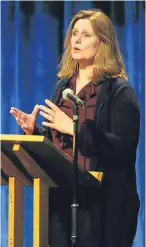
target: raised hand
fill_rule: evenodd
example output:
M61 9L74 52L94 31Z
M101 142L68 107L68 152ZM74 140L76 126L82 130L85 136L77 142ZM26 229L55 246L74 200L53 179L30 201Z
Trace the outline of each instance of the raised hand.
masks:
M43 125L48 127L59 131L60 132L67 134L73 135L73 120L70 118L54 104L49 100L46 99L45 102L49 107L49 108L45 106L41 105L39 107L40 111L40 115L42 116L50 122L46 122L44 120L42 123Z
M39 105L35 105L35 106L31 114L27 114L23 112L16 108L12 107L11 106L10 112L15 118L18 124L23 130L26 134L30 135L33 134L37 115L39 109Z

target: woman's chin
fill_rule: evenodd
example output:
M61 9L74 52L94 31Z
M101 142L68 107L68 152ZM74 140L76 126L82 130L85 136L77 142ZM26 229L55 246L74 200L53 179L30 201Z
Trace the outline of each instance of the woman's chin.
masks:
M83 58L79 56L73 55L72 54L72 58L76 61L79 62L83 60Z

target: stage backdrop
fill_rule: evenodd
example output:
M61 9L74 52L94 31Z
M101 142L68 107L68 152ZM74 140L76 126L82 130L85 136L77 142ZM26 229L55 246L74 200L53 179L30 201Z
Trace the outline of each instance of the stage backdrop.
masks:
M138 192L140 197L141 205L139 214L137 232L133 247L144 247L144 174L145 170L144 155L144 88L144 82L145 78L144 73L144 56L145 50L144 19L145 10L144 2L134 2L130 1L116 2L80 1L68 1L64 2L38 1L3 1L1 4L1 64L2 80L1 89L2 93L1 98L2 102L1 133L6 134L19 134L23 132L17 125L14 119L9 113L11 105L16 107L27 113L31 112L35 104L43 104L45 99L50 97L55 83L57 79L57 67L63 48L63 39L72 16L80 9L99 8L112 18L117 34L129 77L129 81L136 91L140 103L141 117L141 125L140 140L137 152L137 161L136 165ZM33 246L32 241L32 188L25 188L24 213L24 247ZM1 247L7 247L8 213L8 205L7 201L8 195L8 190L7 186L2 186L1 191ZM38 117L38 123L41 124L41 118Z

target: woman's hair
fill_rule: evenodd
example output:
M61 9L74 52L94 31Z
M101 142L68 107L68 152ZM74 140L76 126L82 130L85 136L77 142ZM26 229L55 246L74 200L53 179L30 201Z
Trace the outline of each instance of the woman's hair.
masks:
M98 81L106 79L104 78L117 77L121 77L127 80L128 78L127 74L126 74L122 56L119 47L114 28L112 22L109 17L106 16L101 10L97 10L93 9L94 10L82 10L77 13L72 19L67 31L64 44L65 51L64 51L59 67L60 70L57 77L64 78L69 78L77 71L78 67L78 62L73 59L71 55L71 41L72 31L76 22L80 19L88 19L91 23L93 29L95 33L100 39L100 46L98 51L94 59L93 68L93 75L89 78L93 81Z

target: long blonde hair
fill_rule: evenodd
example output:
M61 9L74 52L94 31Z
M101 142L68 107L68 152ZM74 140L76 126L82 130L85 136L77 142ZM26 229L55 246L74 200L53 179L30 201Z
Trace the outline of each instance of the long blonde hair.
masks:
M94 59L93 68L93 75L89 78L93 81L98 81L102 80L106 78L115 77L121 77L127 80L128 78L125 69L122 56L119 47L115 31L112 22L109 17L108 17L100 10L91 9L93 10L82 10L77 13L73 18L68 28L65 39L64 46L65 50L62 57L61 61L59 65L59 69L58 77L63 78L69 78L77 71L78 67L78 63L72 58L71 53L71 41L72 31L75 24L79 19L88 19L91 23L93 29L95 33L101 40L99 49Z

